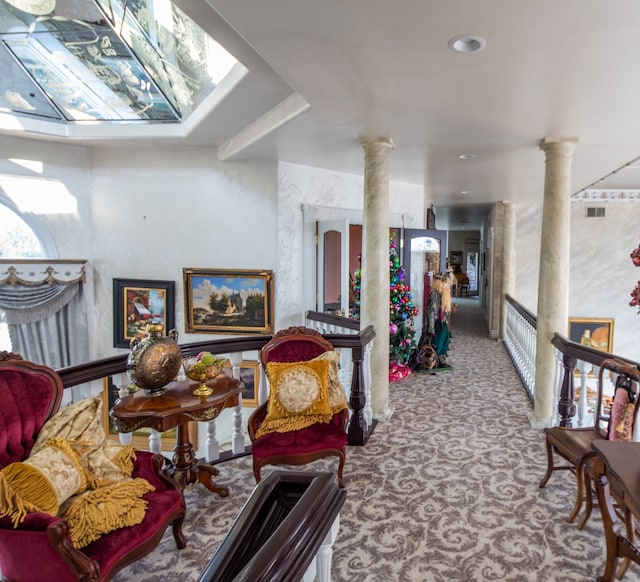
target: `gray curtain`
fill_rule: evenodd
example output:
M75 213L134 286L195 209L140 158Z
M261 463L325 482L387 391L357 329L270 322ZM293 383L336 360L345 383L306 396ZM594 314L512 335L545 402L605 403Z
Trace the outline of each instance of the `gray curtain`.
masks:
M0 285L0 308L4 311L13 350L28 360L46 365L55 369L82 363L88 361L88 332L82 281L70 284L52 284L46 283L36 286L13 284Z

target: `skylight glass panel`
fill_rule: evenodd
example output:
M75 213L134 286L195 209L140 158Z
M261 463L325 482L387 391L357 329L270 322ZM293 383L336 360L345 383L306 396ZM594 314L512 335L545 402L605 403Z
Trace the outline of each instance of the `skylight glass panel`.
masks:
M8 112L12 111L27 115L31 115L48 118L52 120L62 120L62 116L51 104L46 96L32 78L4 47L0 47L0 111Z
M57 110L69 121L137 121L176 122L190 114L215 88L217 84L235 65L236 60L189 18L168 0L38 0L0 0L0 42L18 64L10 78L3 75L0 84L0 107L10 108L14 112L59 117ZM9 71L10 57L0 55L0 67ZM42 91L30 89L29 78L41 87Z

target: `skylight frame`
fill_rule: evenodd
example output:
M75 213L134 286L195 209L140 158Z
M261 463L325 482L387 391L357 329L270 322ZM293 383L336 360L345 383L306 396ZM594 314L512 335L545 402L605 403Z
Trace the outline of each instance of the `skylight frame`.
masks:
M100 23L100 32L107 30L118 37L126 49L131 62L135 62L139 69L134 71L136 78L144 80L147 87L153 87L152 95L160 98L160 111L171 112L170 119L165 114L153 119L130 116L128 108L113 105L113 91L97 89L95 83L89 80L88 69L77 57L73 56L73 69L82 72L72 75L64 71L66 59L61 63L54 63L52 70L56 71L57 78L67 79L61 83L77 87L78 79L83 79L86 86L95 88L92 94L87 94L87 111L99 107L102 111L101 115L80 115L71 107L56 102L51 93L40 89L28 91L32 98L36 93L40 98L44 97L51 109L45 113L41 110L31 111L14 107L9 103L11 114L60 123L65 121L67 126L71 126L91 122L95 124L149 123L172 124L183 122L201 103L206 102L217 86L208 66L201 66L199 71L203 73L204 83L201 78L193 79L197 89L204 86L206 91L195 92L191 102L179 101L169 89L177 85L176 80L185 72L177 67L172 77L163 69L150 70L149 59L141 58L133 49L131 39L138 34L138 45L142 47L144 42L155 51L157 62L162 62L166 66L168 61L159 54L152 45L152 41L144 28L132 20L133 14L122 8L124 4L115 0L89 0L93 11L98 11L104 18ZM30 38L37 39L41 34L54 39L57 31L43 30L41 23L52 15L33 19L32 26L23 26L21 31L0 31L0 40L4 50L8 51L15 62L19 62L21 56L15 46L19 33L25 39L25 29L30 29ZM164 4L165 15L170 14L173 22L189 22L189 26L196 27L202 35L201 46L205 47L208 56L211 46L221 47L177 7L166 0L143 0L146 4L151 6ZM62 46L64 43L58 37L56 40L42 41L43 47L49 44L49 48L40 50L31 48L31 52L43 61L52 42ZM225 75L229 76L239 62L226 52L230 60L227 64ZM32 65L31 70L20 62L20 70L26 72L35 86L36 81ZM6 13L9 9L5 0L0 0L0 9ZM152 77L159 71L165 75L161 83ZM68 10L73 0L58 0L59 5L66 5ZM120 18L119 28L127 34L118 35L114 27ZM110 16L105 13L105 6L111 10ZM6 102L0 112L8 111ZM149 99L151 106L157 106L153 99ZM98 104L99 99L104 99L106 104ZM129 4L136 5L135 1L129 0ZM119 14L113 7L122 9ZM16 14L21 11L10 8ZM60 116L52 118L52 112ZM8 50L13 42L13 50ZM103 38L107 37L109 33L104 33ZM6 41L9 36L14 40Z

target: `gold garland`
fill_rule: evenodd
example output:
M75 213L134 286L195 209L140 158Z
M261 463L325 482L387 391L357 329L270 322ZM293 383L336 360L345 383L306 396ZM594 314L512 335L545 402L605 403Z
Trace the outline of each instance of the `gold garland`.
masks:
M36 281L25 279L19 276L21 274L14 265L8 267L7 272L7 277L4 279L0 279L0 285L7 284L13 285L20 284L27 286L39 286L43 284L57 284L66 285L79 282L86 283L86 273L84 265L80 268L80 272L79 276L72 280L60 279L55 276L57 273L52 266L48 266L43 273L47 273L43 279Z

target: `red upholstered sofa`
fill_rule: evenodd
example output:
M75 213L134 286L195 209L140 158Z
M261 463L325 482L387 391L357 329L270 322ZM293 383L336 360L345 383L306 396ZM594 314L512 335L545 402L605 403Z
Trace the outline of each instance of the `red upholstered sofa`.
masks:
M5 579L15 582L107 581L120 569L150 552L157 546L170 523L178 549L187 546L181 529L185 513L185 504L180 486L162 472L163 457L138 450L132 476L145 478L155 487L155 491L146 494L147 508L144 521L136 526L120 528L105 535L81 549L75 548L69 533L69 525L64 519L44 513L29 513L16 530L9 517L0 517L0 571ZM62 382L54 370L23 360L14 354L0 351L0 469L14 462L23 461L28 457L42 426L59 408L63 391Z

